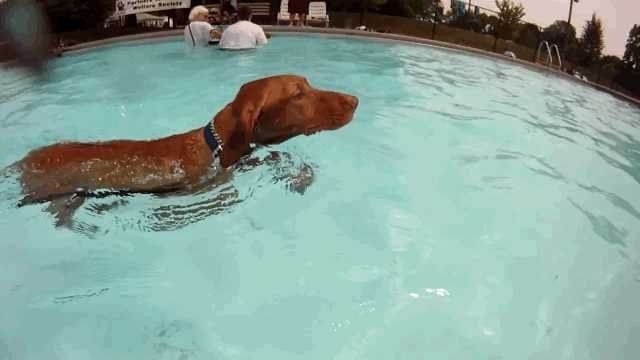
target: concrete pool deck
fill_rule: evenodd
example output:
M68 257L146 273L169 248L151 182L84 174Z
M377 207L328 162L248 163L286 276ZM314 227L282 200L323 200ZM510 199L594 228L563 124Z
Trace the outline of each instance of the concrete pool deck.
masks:
M640 107L640 100L599 84L578 79L566 73L543 65L519 59L510 58L496 53L460 45L428 39L403 35L334 28L298 27L265 25L263 27L266 32L285 34L316 34L325 36L348 37L367 39L375 41L398 42L410 45L424 45L452 51L474 54L487 58L518 64L533 70L548 72L555 75L605 92L624 100L628 101ZM160 41L167 38L183 36L183 28L165 31L130 35L83 43L65 48L63 53L74 53L83 52L95 48L125 42L141 42Z

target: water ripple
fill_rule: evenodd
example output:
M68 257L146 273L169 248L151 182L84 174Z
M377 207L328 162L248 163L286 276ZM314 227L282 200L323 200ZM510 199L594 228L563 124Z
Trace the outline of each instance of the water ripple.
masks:
M531 338L547 340L549 355L569 349L576 358L588 357L592 340L582 331L594 314L607 314L607 320L620 322L626 314L592 306L601 295L593 285L621 279L632 298L639 283L637 225L640 221L640 110L576 82L502 62L429 48L350 40L277 36L261 51L234 54L216 51L183 52L181 40L151 45L117 46L56 59L50 83L36 83L25 77L0 74L1 162L12 163L37 146L64 139L154 138L200 126L233 97L244 82L279 73L303 74L318 88L354 93L361 101L353 123L338 131L293 139L270 149L290 152L293 157L260 165L240 164L224 183L167 196L141 195L88 200L74 215L70 230L54 227L45 204L15 209L21 188L13 175L0 176L0 264L0 294L5 304L0 329L0 359L8 352L15 357L21 338L42 346L22 357L29 359L48 353L71 354L70 348L55 349L66 338L75 338L79 349L109 357L168 358L270 358L279 357L392 359L395 344L418 356L432 351L424 340L451 345L451 338L463 339L464 346L449 346L441 352L445 358L533 357L539 349ZM550 325L550 312L575 318L560 331ZM330 345L318 350L316 334L327 334ZM114 338L131 347L100 347ZM527 346L486 347L500 342ZM269 154L266 149L255 156L264 161ZM561 334L577 334L567 343Z
M146 195L132 194L124 197L88 198L68 224L69 229L88 238L94 238L105 235L114 230L152 232L175 231L196 223L233 211L238 205L254 196L257 190L267 187L276 187L294 194L303 195L315 180L315 171L312 165L305 162L300 158L290 153L258 150L253 157L245 159L237 165L234 172L228 171L199 188L191 190L161 195ZM10 167L4 177L6 181L15 182L16 172ZM8 200L17 202L17 194L11 192ZM259 166L254 165L261 162Z
M594 150L594 152L598 154L603 160L615 168L622 170L635 180L636 182L640 184L640 164L633 164L627 165L615 159L610 156L599 150Z
M592 230L605 241L615 245L627 246L624 241L627 237L629 233L626 229L615 226L606 216L596 215L582 207L570 198L567 200L588 219L592 226Z
M559 130L557 129L568 130L572 132L579 133L581 132L577 129L568 127L560 125L554 125L546 123L536 122L523 119L522 121L554 137L570 143L577 144L575 140L569 137L559 134L552 130Z
M614 193L603 190L593 185L589 186L580 184L578 184L579 187L591 193L603 195L611 204L620 209L639 220L640 220L640 211L636 210L634 206L630 202L619 196Z
M140 231L173 231L198 222L215 215L230 211L234 205L238 204L245 200L239 196L239 191L231 187L219 191L215 197L191 203L187 205L171 205L161 206L142 213L142 220L137 224Z
M66 303L73 302L99 296L108 291L110 289L108 288L103 288L97 291L91 291L85 294L80 294L65 296L57 297L53 299L53 302L57 304L62 304Z
M500 154L496 155L496 159L499 156L506 156L508 157L503 159L512 159L516 158L525 159L533 159L537 165L541 166L543 168L535 168L531 166L525 165L529 169L537 173L551 178L555 180L560 180L565 181L566 179L559 170L550 164L544 158L533 155L521 153L522 152L500 149Z

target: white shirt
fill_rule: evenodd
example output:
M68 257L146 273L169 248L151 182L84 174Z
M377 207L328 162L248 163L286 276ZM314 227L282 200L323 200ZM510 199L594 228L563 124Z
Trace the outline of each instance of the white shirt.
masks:
M184 32L184 36L185 42L188 46L192 46L195 39L195 47L203 47L208 46L209 41L211 37L209 32L214 28L208 22L198 21L194 21L185 27ZM191 34L193 34L193 41L191 35ZM192 31L190 33L189 27Z
M225 49L251 49L257 46L267 44L267 39L263 29L259 26L249 21L239 21L228 27L223 32L220 40L219 47Z

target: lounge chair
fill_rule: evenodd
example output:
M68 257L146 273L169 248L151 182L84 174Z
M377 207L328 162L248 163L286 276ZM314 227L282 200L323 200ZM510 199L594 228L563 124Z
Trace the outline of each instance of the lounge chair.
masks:
M329 16L327 12L326 2L309 2L309 9L307 18L307 22L317 22L324 23L325 27L329 27Z
M280 21L284 21L289 22L290 20L290 15L288 11L288 0L282 0L281 2L279 11L277 15L277 24L280 24Z

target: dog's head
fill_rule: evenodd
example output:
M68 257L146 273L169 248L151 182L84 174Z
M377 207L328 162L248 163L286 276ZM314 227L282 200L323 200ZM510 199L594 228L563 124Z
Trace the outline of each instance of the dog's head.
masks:
M233 101L222 113L226 113L235 119L235 128L228 144L233 150L234 154L223 162L228 165L236 161L239 156L248 149L250 143L265 145L276 144L299 135L310 135L321 131L338 129L350 122L359 102L356 97L341 93L316 89L312 87L304 77L289 75L282 75L265 78L247 83L243 85Z
M278 143L299 135L310 135L320 131L339 129L351 121L358 104L358 99L353 96L336 92L320 90L312 87L305 78L297 76L281 76L261 80L259 84L268 92L269 98L258 117L253 129L253 142L260 144L271 144Z

